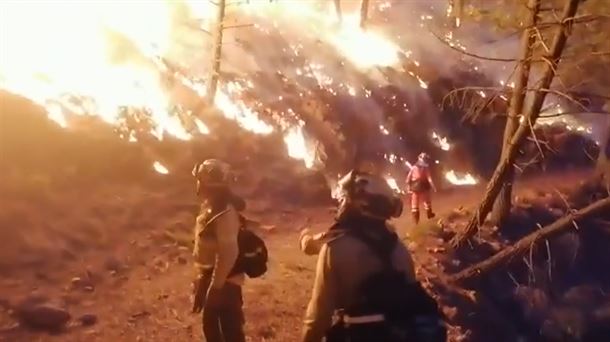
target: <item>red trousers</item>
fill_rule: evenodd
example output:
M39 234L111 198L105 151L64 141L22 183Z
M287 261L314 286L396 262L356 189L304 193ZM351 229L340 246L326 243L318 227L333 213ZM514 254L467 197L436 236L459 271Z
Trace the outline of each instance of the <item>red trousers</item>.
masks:
M424 210L426 211L430 211L432 210L431 203L431 191L427 190L429 191L415 192L411 192L410 194L411 208L411 212L419 212L420 201L421 202L423 202Z

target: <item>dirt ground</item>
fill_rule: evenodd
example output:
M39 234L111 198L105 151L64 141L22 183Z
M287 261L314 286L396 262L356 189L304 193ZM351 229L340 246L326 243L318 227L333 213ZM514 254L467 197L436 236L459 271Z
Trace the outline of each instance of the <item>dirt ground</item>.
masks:
M98 227L107 226L106 235L90 234L80 241L79 253L69 253L52 265L39 260L3 273L0 279L0 341L179 341L202 340L200 317L190 313L190 284L192 277L189 242L193 217L192 208L184 208L182 199L160 187L130 196L119 196L124 211L101 205L95 206L99 216L96 220ZM273 205L250 200L247 216L263 224L261 231L267 242L270 252L269 272L262 279L248 280L244 288L247 337L249 341L287 342L297 341L314 274L315 257L307 257L299 251L297 242L298 232L305 227L321 230L329 226L333 215L331 207L271 209ZM97 315L97 323L87 328L73 322L64 333L54 334L27 331L19 326L11 316L6 303L14 303L24 297L38 294L65 303L75 322L83 314ZM471 206L477 203L484 185L444 190L437 194L435 204L437 213L443 215L460 206ZM90 215L91 211L73 212L66 210L64 223L50 227L47 234L39 233L28 238L45 240L46 249L75 247L65 243L65 236L75 236L86 226L69 224L70 218ZM549 175L532 178L518 184L518 193L535 189L549 189L567 182L575 182L585 176L581 171L553 176ZM419 248L413 251L418 268L430 261L430 251ZM412 227L406 213L394 223L404 237ZM4 249L10 250L11 238L5 231L3 239ZM82 279L87 279L87 286L78 285ZM26 252L30 258L36 248ZM106 189L110 196L114 189ZM146 202L140 198L154 198ZM119 217L124 224L116 224Z

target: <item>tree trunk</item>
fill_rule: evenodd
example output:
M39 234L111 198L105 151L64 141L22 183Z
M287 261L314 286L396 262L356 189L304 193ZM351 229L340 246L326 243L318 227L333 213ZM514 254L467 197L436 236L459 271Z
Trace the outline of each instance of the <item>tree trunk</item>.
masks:
M360 27L365 30L367 23L368 19L369 1L370 0L361 0L360 20Z
M452 7L452 13L454 20L454 25L455 29L460 27L463 14L464 1L462 0L453 0Z
M220 68L222 56L223 34L223 25L225 14L226 4L226 0L219 0L217 5L218 7L216 28L214 34L213 55L211 73L207 88L207 97L210 104L214 103L216 93L220 74Z
M541 108L547 93L546 91L538 91L534 93L533 99L528 108L523 120L509 144L506 154L502 156L494 173L487 186L483 199L478 208L463 231L459 232L452 240L452 245L457 248L473 235L484 221L492 208L493 204L505 181L511 166L514 162L518 149L530 132L530 125L534 125L540 114ZM555 75L556 70L567 40L567 28L566 20L573 17L577 10L579 4L579 0L566 0L561 19L562 24L558 25L551 46L550 51L546 57L546 61L543 66L542 76L537 89L548 89Z
M505 248L493 256L456 274L450 278L451 281L457 282L484 274L497 267L513 260L517 260L529 250L538 242L556 235L572 227L576 227L574 223L595 215L608 212L610 209L610 198L607 198L597 201L582 209L564 216L553 223L535 231L510 246ZM587 228L583 224L580 228Z
M606 119L606 128L604 134L601 139L599 146L599 154L597 159L596 168L596 173L599 178L603 183L606 188L610 188L610 162L608 152L610 145L610 114ZM610 111L610 100L605 107Z
M540 5L540 0L529 0L527 4L530 13L524 25L525 28L522 34L519 61L517 65L516 72L517 77L513 91L508 113L503 139L503 144L501 158L507 155L510 142L519 125L519 118L522 114L527 85L528 86L531 62L530 59L532 54L531 50L534 40L533 28L536 24ZM515 170L511 164L499 195L495 202L492 214L492 222L502 228L510 212L512 199L512 190Z
M334 5L337 17L339 22L342 22L342 13L341 4L341 0L334 0Z

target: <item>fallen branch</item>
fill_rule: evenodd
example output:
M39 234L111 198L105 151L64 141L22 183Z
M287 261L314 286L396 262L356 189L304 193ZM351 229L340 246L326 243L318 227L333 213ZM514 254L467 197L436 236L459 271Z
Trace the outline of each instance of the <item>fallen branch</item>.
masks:
M610 210L610 197L597 201L584 208L569 214L521 239L512 245L504 249L493 256L454 275L449 278L451 282L459 282L486 273L500 265L505 264L523 255L538 242L543 239L547 239L564 231L574 226L577 222L597 214L605 212Z

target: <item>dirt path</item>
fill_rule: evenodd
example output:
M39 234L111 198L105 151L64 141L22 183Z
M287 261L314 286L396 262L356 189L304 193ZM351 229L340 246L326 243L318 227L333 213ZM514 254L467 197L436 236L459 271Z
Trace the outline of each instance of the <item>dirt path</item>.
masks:
M90 327L82 327L76 324L60 335L27 332L15 325L5 313L0 312L0 341L179 341L202 340L199 316L190 314L190 282L192 278L189 250L164 238L162 226L147 233L127 233L113 251L106 251L54 274L32 272L28 278L0 280L1 299L11 299L31 293L38 293L67 302L74 318L89 313L98 316L98 323ZM297 341L301 327L301 320L308 298L312 282L315 258L304 256L297 248L298 231L308 222L317 231L329 226L332 218L329 207L297 211L285 211L279 215L267 213L251 213L250 217L276 227L265 236L271 253L270 270L263 279L249 280L245 288L245 310L247 318L247 333L250 341L271 341L284 342ZM437 194L436 211L441 215L459 206L467 206L475 204L483 190L481 186L451 190ZM536 188L547 188L583 177L583 173L572 173L568 175L538 177L519 185L520 192ZM70 284L72 278L86 273L94 280L94 290L75 288ZM402 234L410 227L407 214L395 222ZM417 256L415 260L426 260Z

